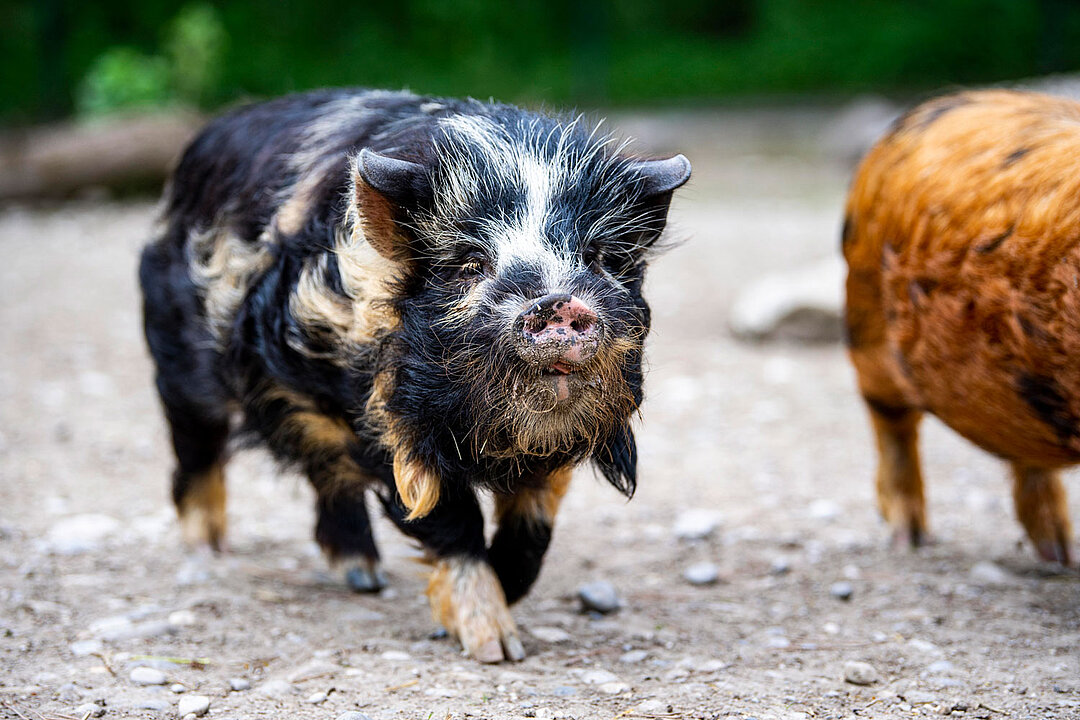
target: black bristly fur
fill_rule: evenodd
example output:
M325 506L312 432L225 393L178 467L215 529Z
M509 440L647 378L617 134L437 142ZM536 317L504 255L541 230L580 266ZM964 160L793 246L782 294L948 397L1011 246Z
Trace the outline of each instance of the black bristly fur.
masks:
M362 480L373 481L391 519L437 554L487 557L476 488L509 494L539 487L552 473L590 458L610 483L630 497L636 486L636 448L629 420L642 399L641 344L650 326L650 311L641 294L647 252L663 230L672 189L686 180L668 167L656 192L618 145L570 120L539 115L506 105L357 90L325 90L240 108L213 121L188 147L168 185L162 234L145 249L140 270L147 336L181 471L200 472L221 459L230 408L242 407L247 436L266 442L277 458L305 469L319 494L319 541L331 556L352 552L377 559L366 516L344 517L342 508L362 508ZM609 359L596 421L579 407L577 424L595 431L578 434L549 418L535 441L515 435L530 415L506 422L511 407L491 400L512 395L516 377L534 382L541 371L523 367L507 332L506 312L547 292L556 265L563 291L589 298L603 325L604 343L624 343ZM368 332L363 346L348 343L332 320L298 315L293 306L305 271L326 303L349 308L374 288L348 288L340 263L357 214L354 201L364 149L408 163L383 163L391 170L408 165L426 174L373 182L391 202L393 223L411 259L395 266L387 295L372 299L393 320ZM551 534L550 523L510 517L497 535L491 558L511 600L525 593L535 577ZM395 485L393 457L402 451L438 477L443 491L432 513L411 522ZM472 287L459 273L467 261L482 269L483 293L463 322L447 322L447 308ZM548 265L500 251L512 228L531 226ZM506 148L519 148L549 173L550 187L513 164ZM379 376L389 380L378 418L371 410ZM222 281L216 253L242 267ZM455 177L475 180L467 193L446 190ZM537 188L545 192L540 222L531 216ZM323 428L350 428L341 446ZM291 202L292 219L283 226L280 213Z

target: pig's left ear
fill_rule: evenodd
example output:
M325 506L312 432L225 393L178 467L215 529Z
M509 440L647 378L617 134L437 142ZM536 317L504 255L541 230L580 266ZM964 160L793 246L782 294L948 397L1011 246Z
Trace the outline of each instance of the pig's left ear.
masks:
M635 437L628 423L614 430L610 436L597 448L593 455L593 460L603 476L617 489L631 499L636 489L636 477L637 453Z
M432 189L426 168L421 164L388 156L363 148L355 159L353 178L356 207L365 237L375 250L385 257L400 262L407 262L412 256L408 234L400 225L413 211L430 202Z
M636 209L639 214L638 223L640 230L636 246L642 249L652 246L665 228L673 191L683 185L690 178L691 166L686 157L680 154L668 159L658 160L635 160L630 162L627 169L630 179L630 186L635 195Z
M639 179L642 199L650 199L665 196L670 200L670 194L689 180L692 170L690 162L684 155L679 154L671 158L659 160L636 160L631 162L628 169L631 175Z

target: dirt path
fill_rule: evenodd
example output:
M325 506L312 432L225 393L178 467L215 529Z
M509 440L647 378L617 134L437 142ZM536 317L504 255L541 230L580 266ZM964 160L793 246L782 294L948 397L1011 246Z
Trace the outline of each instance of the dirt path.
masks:
M548 562L535 589L515 610L530 657L520 665L482 666L460 657L452 641L433 638L414 549L384 521L377 528L393 585L379 597L353 596L328 573L311 538L311 492L296 476L281 477L263 453L243 452L230 467L231 553L218 559L186 558L181 551L165 486L170 461L140 333L134 263L154 215L150 204L77 204L0 214L0 718L82 718L84 703L104 702L105 718L174 716L183 697L208 696L211 718L333 718L354 710L373 718L787 718L952 716L966 718L1080 718L1080 581L1037 563L1012 515L1004 468L930 420L923 443L936 545L918 554L890 552L873 503L871 441L842 348L740 344L727 334L725 316L738 287L766 271L790 268L835 251L846 169L806 152L828 115L730 113L661 126L695 162L695 181L672 214L678 233L688 241L655 263L649 286L656 327L649 349L648 399L640 429L640 491L630 504L587 471L580 471L562 510ZM604 617L580 614L574 591L593 578L614 583L625 607ZM711 536L690 542L674 536L675 521L690 508L717 512ZM693 587L681 577L686 567L705 560L720 567L720 583ZM869 662L881 679L859 687L841 678L847 661ZM140 664L163 671L168 685L139 687L129 677ZM1080 494L1072 477L1074 517L1080 517ZM202 659L204 664L181 665L163 658Z

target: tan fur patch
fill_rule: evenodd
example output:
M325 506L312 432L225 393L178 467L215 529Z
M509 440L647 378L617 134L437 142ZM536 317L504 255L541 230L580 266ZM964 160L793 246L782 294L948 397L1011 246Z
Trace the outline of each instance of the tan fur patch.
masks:
M356 464L348 454L349 444L355 440L355 432L344 419L322 414L311 399L275 384L262 390L256 402L286 401L293 409L274 432L275 443L290 448L303 457L323 459L323 471L320 476L310 478L320 494L333 494L341 486L351 489L368 485L374 480Z
M182 537L185 544L191 547L207 545L216 551L222 550L227 526L226 507L226 491L223 465L215 464L204 473L190 479L188 490L184 495L178 508Z
M406 517L407 521L417 519L429 514L439 500L441 489L440 479L416 460L409 460L407 452L400 449L394 456L394 474L396 487L403 503L410 511Z
M556 470L547 477L542 487L526 489L510 495L495 494L495 513L500 522L507 516L523 517L549 526L553 525L559 506L569 487L572 476L573 467L567 467Z
M491 567L485 562L473 558L455 557L438 561L430 576L427 591L433 618L460 640L466 652L480 662L498 662L504 659L518 660L524 656L516 626L510 613L499 581Z
M189 275L194 283L203 290L205 298L205 309L210 330L218 342L224 342L237 311L251 284L257 276L268 268L272 260L269 244L264 237L253 243L247 242L224 230L219 229L195 235L191 238L189 246Z

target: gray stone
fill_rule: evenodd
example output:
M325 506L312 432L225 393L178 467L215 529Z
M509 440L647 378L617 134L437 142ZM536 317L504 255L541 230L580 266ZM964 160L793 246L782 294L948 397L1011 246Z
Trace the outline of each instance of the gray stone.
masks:
M954 664L947 660L938 660L927 666L927 672L936 675L947 674L953 672L955 668Z
M770 565L770 574L779 576L784 575L790 572L792 566L789 558L785 556L780 556L773 559Z
M86 656L103 652L103 644L101 640L97 639L90 639L73 642L69 647L72 653L77 656Z
M81 720L84 718L99 718L105 716L105 708L93 703L86 703L77 707L75 711L76 716Z
M570 634L561 628L544 626L530 628L529 632L535 637L546 643L563 643L571 640Z
M367 715L357 711L348 711L337 716L336 720L373 720Z
M636 650L631 650L624 653L619 657L619 662L626 664L635 664L644 661L648 656L648 652L644 650L638 649Z
M277 679L270 679L263 682L256 688L255 692L268 697L278 699L293 693L295 689L291 684L283 680Z
M934 702L938 699L932 694L924 691L916 690L908 690L901 695L905 701L914 706L916 705L929 704Z
M591 669L580 672L580 679L587 684L596 685L619 682L620 680L615 674L603 669Z
M719 580L720 574L719 568L714 564L710 562L701 562L690 566L683 572L683 578L689 583L693 585L700 586L713 585Z
M874 666L866 662L854 661L847 661L843 667L843 677L846 682L857 685L869 685L878 682L880 678L879 674Z
M85 691L73 683L67 683L59 688L58 693L58 699L67 704L73 704L82 700L84 696Z
M719 512L702 508L696 508L682 511L677 517L673 526L673 531L676 537L682 540L702 540L711 536L719 526L722 518Z
M831 596L843 601L848 601L854 596L854 589L850 582L841 581L832 584L829 591Z
M171 710L171 706L169 702L163 699L157 698L147 698L135 702L131 707L138 709L150 710L160 713L165 713Z
M583 584L578 590L578 597L586 611L593 611L605 614L616 611L622 606L615 587L610 583L602 580Z
M206 714L210 708L211 702L209 696L199 695L188 695L181 698L178 704L178 714L183 717L192 714L198 717Z
M293 672L288 678L290 683L301 683L312 679L328 677L332 676L341 670L340 666L321 660L312 660Z
M175 683L169 687L171 691L176 694L181 694L186 692L186 687L179 683Z
M167 681L166 675L161 671L154 668L140 666L132 670L129 677L132 682L139 685L164 685Z
M748 286L740 292L732 308L729 321L732 331L739 337L756 340L770 340L779 339L803 342L837 342L842 336L841 312L843 305L844 266L839 256L830 256L817 262L804 265L796 269L767 276Z
M249 690L251 686L250 682L244 678L231 678L228 682L230 689L237 692Z
M74 555L94 551L100 548L109 537L120 530L120 522L111 516L95 513L88 513L63 518L55 523L46 534L45 542L47 547L52 553L60 555Z
M1010 573L993 562L987 561L980 561L973 566L969 573L971 580L981 585L1000 586L1014 585L1018 580Z

